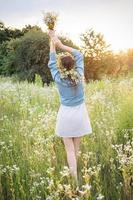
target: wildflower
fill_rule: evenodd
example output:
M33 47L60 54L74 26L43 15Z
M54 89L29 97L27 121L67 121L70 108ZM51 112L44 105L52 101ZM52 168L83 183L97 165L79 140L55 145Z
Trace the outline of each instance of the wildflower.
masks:
M13 170L16 172L20 170L20 168L15 165L13 165Z
M101 194L99 194L97 198L97 200L101 200L105 197Z
M80 192L82 196L83 195L86 194L86 189L85 191L79 190L79 194Z
M82 186L82 187L87 190L89 190L93 187L91 185L87 184L85 185Z
M47 196L46 199L47 200L51 200L54 199L50 196Z
M53 12L47 12L45 13L44 14L44 19L43 17L44 22L48 27L50 30L54 30L55 25L57 21L58 15L57 13Z
M47 173L50 174L53 172L54 172L55 168L56 167L50 167L47 169Z
M58 188L61 192L63 189L63 188L62 184L58 184Z
M63 176L61 177L69 176L70 175L70 171L68 167L66 166L65 165L63 171L62 171L59 173Z

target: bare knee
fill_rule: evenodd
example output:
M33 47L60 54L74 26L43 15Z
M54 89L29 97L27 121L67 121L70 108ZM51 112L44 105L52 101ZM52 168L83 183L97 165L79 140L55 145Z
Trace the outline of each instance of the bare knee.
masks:
M75 147L75 151L76 155L77 155L80 148L80 145L81 137L77 137L73 138L74 145Z

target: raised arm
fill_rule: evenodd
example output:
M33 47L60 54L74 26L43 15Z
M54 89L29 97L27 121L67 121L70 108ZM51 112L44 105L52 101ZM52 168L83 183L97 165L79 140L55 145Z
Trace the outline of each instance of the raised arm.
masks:
M84 57L82 53L78 50L73 48L72 53L75 59L76 64L76 68L80 75L83 76L84 76Z
M84 75L84 57L82 53L77 49L73 48L63 44L55 34L55 31L50 31L51 37L52 38L55 45L56 46L61 49L61 50L66 51L70 53L74 56L76 65L75 67L79 73L80 75Z
M59 47L61 49L64 51L66 51L70 53L74 56L76 65L75 67L79 73L80 75L84 75L84 59L83 55L79 50L62 44L60 44Z
M52 39L50 39L50 50L51 54L52 52L56 53L56 50L55 45Z
M81 76L85 75L84 74L84 61L83 54L77 49L67 46L63 44L60 44L59 47L61 49L64 51L66 51L70 53L74 56L76 65L75 67L77 71L78 71Z
M55 45L53 41L54 40L50 40L50 48L49 57L48 66L51 72L52 77L55 82L60 82L60 74L57 67L56 54L56 50Z

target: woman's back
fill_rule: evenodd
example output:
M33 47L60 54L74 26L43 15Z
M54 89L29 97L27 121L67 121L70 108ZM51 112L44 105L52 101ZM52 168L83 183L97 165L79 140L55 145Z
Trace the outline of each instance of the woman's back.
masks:
M55 82L58 88L59 93L60 97L61 104L68 106L75 106L80 104L83 103L84 99L84 91L83 82L78 82L76 86L71 85L70 81L67 79L62 79L60 75L60 72L58 71L56 59L56 53L53 52L49 54L50 58L49 62L48 63L48 67L50 68L53 79ZM73 49L72 53L75 59L75 65L76 63L75 70L81 75L79 76L84 76L84 67L83 54L78 50L73 48Z
M60 97L61 104L68 106L75 106L81 104L84 100L84 89L83 84L82 82L77 84L77 86L71 86L68 81L63 81L59 83L56 83L56 85L57 85Z

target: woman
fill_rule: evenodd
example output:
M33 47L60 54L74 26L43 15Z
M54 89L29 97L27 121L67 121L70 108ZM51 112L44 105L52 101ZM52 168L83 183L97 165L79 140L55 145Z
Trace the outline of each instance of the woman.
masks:
M72 80L70 76L68 79L62 79L60 75L60 73L57 67L56 56L56 47L57 47L64 51L69 52L72 56L67 55L63 57L61 61L63 66L68 70L72 69L75 63L75 69L79 74L79 75L83 77L84 75L84 65L83 54L78 50L62 44L62 43L55 34L55 31L51 30L49 30L50 42L50 47L48 67L49 67L52 75L52 77L56 84L58 88L60 98L60 102L61 104L59 110L58 110L55 134L63 138L63 140L65 147L67 155L67 159L70 171L72 176L75 178L76 182L78 182L77 169L77 157L80 144L81 136L92 133L92 129L89 116L87 112L86 106L85 103L83 83L81 82L76 83L78 84L72 84Z

